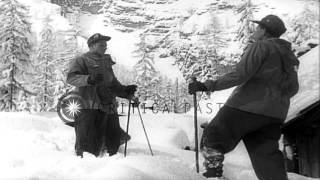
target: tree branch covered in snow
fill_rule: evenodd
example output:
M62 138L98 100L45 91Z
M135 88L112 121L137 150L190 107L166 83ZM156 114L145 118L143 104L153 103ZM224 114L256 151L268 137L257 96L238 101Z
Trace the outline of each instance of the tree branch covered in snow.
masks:
M19 102L23 101L23 100L19 94L23 94L30 93L30 91L26 90L25 84L28 83L26 77L30 74L30 70L31 60L30 62L31 44L29 39L31 32L31 25L28 21L28 17L27 16L28 10L25 6L21 4L16 0L4 0L0 2L0 41L1 47L0 58L1 60L0 65L2 72L0 75L0 79L3 79L4 83L2 83L0 88L3 89L6 94L1 94L1 100L5 105L4 110L17 110L17 106Z

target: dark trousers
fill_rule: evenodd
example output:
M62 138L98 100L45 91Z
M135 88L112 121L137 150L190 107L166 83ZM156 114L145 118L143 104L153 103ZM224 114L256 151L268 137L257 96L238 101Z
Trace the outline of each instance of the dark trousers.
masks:
M106 116L101 126L101 135L103 139L102 140L103 144L102 145L102 149L103 151L106 147L108 154L111 155L116 154L118 150L120 145L121 131L121 127L120 127L118 115L113 113L114 114L106 114Z
M216 116L205 129L201 141L201 148L204 146L215 149L223 153L227 153L234 149L241 140L243 140L250 157L254 170L259 180L287 180L287 176L284 165L284 160L281 152L279 149L278 142L281 135L280 127L281 127L282 120L274 118L247 112L226 106L223 106Z
M120 128L118 116L115 114L107 114L99 110L91 109L82 109L81 111L75 119L75 132L76 136L75 149L77 151L85 151L93 154L97 156L106 149L109 154L114 154L117 152L120 145Z

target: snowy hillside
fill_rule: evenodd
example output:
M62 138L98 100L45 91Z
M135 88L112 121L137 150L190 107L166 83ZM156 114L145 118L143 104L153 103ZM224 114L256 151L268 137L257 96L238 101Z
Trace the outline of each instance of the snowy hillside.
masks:
M61 7L57 5L53 4L50 3L44 0L18 0L22 3L26 5L29 9L31 21L30 22L32 25L32 31L39 35L40 32L43 27L43 20L47 17L51 18L52 21L50 25L56 29L53 30L58 31L63 31L68 30L71 28L70 24L67 19L66 19L61 16L60 15L60 11Z
M151 14L154 16L159 17L154 26L164 26L173 25L167 30L176 31L173 18L181 17L185 17L186 20L179 27L183 33L200 33L212 22L211 15L212 11L217 16L222 27L223 33L228 40L234 40L234 33L236 30L238 23L239 15L234 10L226 8L224 9L214 9L214 3L211 1L201 1L201 3L191 0L181 0L179 1L170 1L166 4L154 4L151 6L146 6L144 10L144 14ZM109 35L113 38L110 42L110 52L118 63L131 67L136 63L137 59L133 57L133 52L135 49L135 43L139 43L139 35L148 29L139 28L131 33L125 33L116 30L117 28L111 25L105 26L107 24L102 21L106 20L103 14L96 15L84 14L81 17L81 34L87 37L96 32L98 32ZM271 14L275 14L284 20L290 30L289 20L301 12L308 3L307 1L295 0L278 1L260 0L256 0L251 2L259 8L254 14L253 19L259 20L266 15ZM179 77L177 78L182 79L182 75L176 66L172 66L174 59L160 59L156 56L155 63L155 68L165 75L170 74L169 78ZM239 53L240 50L236 42L230 42L228 46L223 49L222 48L220 53ZM221 1L227 3L231 6L237 6L238 2L229 0ZM163 21L160 20L165 17L171 20ZM313 3L315 6L310 5L316 9L317 4ZM197 39L192 39L196 43ZM192 15L189 14L194 11ZM121 5L125 6L125 3Z
M176 30L173 28L180 28L185 33L192 33L196 28L199 33L210 23L210 12L214 12L219 19L225 34L230 34L225 37L230 40L234 40L234 33L237 27L239 16L235 11L227 8L210 10L216 4L208 0L198 3L192 0L182 0L178 1L163 1L164 3L158 3L151 5L153 1L148 2L148 6L144 7L144 14L150 14L160 19L155 22L155 27L160 26L167 26L172 24L171 30ZM117 30L114 26L110 25L106 27L104 22L106 19L103 14L93 15L89 13L85 13L80 16L80 33L78 39L78 43L83 52L87 50L85 38L97 32L111 36L113 38L109 43L109 51L116 62L127 66L131 69L138 59L133 56L133 51L136 49L135 44L139 42L139 35L147 29L138 29L130 33L124 33ZM71 30L70 21L60 15L61 7L57 5L49 3L45 0L18 0L30 7L30 14L33 32L39 34L43 25L43 19L48 16L53 20L50 24L54 27L56 32ZM288 20L302 11L305 5L309 3L312 7L312 2L316 6L313 1L310 3L306 1L296 0L277 1L257 0L251 2L260 8L254 14L254 19L259 19L268 14L275 14L283 18L286 24L288 24ZM177 66L173 66L174 58L159 59L157 56L155 62L155 67L163 74L173 79L177 77L182 80L182 75ZM236 42L231 42L228 46L221 50L221 53L236 53L240 52ZM235 7L239 2L228 0L224 0L221 4L228 4ZM187 20L177 27L174 25L179 18L185 17ZM170 19L162 22L161 19Z
M68 126L65 126L55 113L42 113L38 114L18 113L0 113L0 140L2 144L0 151L0 156L1 160L0 165L1 172L0 179L7 180L22 180L26 179L33 180L77 180L81 179L85 180L90 179L100 180L104 179L121 180L204 180L205 178L195 172L194 161L194 151L183 150L183 146L190 145L193 126L192 117L188 115L177 115L153 114L147 111L146 114L142 114L151 143L154 154L154 156L151 156L137 115L133 113L129 131L133 139L128 144L128 153L126 158L123 157L123 145L120 149L118 154L112 157L105 156L98 158L85 153L83 159L76 157L73 150L74 146L74 130ZM231 180L256 180L255 176L246 151L243 144L241 142L236 150L226 155L224 171L226 176ZM289 176L290 180L312 180L290 172ZM126 116L121 116L121 127L125 127ZM200 155L200 169L203 170L202 163L202 158Z

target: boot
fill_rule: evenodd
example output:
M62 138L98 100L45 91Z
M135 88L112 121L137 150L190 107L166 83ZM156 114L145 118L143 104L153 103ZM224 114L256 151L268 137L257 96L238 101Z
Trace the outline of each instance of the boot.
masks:
M113 155L117 154L117 151L111 150L112 151L108 151L109 156L113 156Z
M126 140L128 142L131 138L132 137L128 134L122 129L120 129L121 133L120 141L120 145L125 144Z
M80 157L81 158L83 158L83 151L81 150L76 150L76 155Z
M202 153L204 157L205 161L204 162L204 167L206 168L206 172L203 173L203 176L208 177L206 178L213 177L222 177L223 171L223 165L224 155L220 152L211 148L205 147L204 146Z

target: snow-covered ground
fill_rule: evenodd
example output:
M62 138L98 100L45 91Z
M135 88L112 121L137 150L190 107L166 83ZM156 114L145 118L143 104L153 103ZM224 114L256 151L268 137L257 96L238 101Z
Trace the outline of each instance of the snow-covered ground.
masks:
M7 180L63 180L86 179L131 180L197 180L206 179L196 173L194 165L194 151L182 150L186 146L192 146L193 138L193 117L187 114L169 114L160 112L156 114L149 112L143 113L142 115L154 154L155 155L151 157L144 135L137 111L132 115L129 132L132 137L128 144L128 152L127 157L123 157L123 145L120 149L118 154L112 157L104 156L96 159L93 155L85 153L83 159L77 158L74 154L74 131L71 127L64 125L55 113L40 113L36 114L22 113L0 113L0 140L1 144L0 153L0 179ZM249 158L243 144L241 142L233 152L226 155L224 171L226 176L231 180L256 180ZM290 180L306 180L311 179L295 174L289 173ZM126 123L126 116L121 116L121 124L124 129ZM203 170L202 163L202 158L200 155L200 169ZM200 118L200 122L206 119Z

